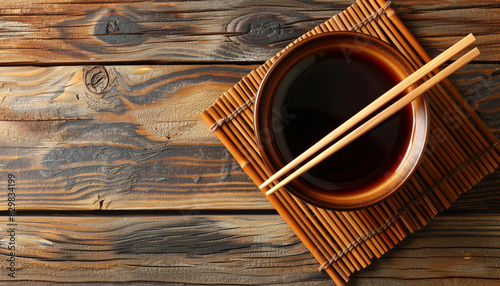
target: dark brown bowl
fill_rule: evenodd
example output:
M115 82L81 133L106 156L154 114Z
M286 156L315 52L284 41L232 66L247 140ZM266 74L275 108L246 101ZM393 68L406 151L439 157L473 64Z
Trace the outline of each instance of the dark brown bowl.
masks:
M364 34L349 32L332 32L310 37L294 45L279 57L266 74L257 93L254 123L258 147L266 165L273 174L339 125L413 72L411 66L401 54L383 41ZM411 175L418 163L426 143L428 127L428 115L426 98L421 96L388 120L287 185L286 190L306 202L324 208L336 210L351 210L367 207L380 202L395 192Z

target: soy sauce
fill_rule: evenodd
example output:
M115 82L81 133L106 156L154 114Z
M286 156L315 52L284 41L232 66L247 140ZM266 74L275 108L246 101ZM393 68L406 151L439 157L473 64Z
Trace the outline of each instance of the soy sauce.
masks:
M339 50L320 53L304 59L285 75L277 89L273 103L272 129L277 148L285 162L289 162L399 82L398 78L389 71L383 69L381 65L363 54L353 54L348 57ZM384 177L397 169L408 148L412 130L413 114L411 106L407 106L398 113L313 168L301 177L304 182L325 191L348 190L364 186L368 187L382 181Z

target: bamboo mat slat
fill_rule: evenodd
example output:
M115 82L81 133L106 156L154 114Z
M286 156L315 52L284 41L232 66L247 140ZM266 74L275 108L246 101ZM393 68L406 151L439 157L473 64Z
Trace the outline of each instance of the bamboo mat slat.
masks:
M408 235L424 226L432 217L449 207L451 203L477 183L485 176L495 171L500 165L500 146L497 139L473 111L447 78L427 92L430 114L430 126L428 144L420 164L410 179L398 192L381 203L366 209L347 212L338 212L322 209L303 202L282 189L268 197L274 207L319 262L319 270L327 272L336 284L340 285L349 280L351 274L369 265L374 258L380 257ZM258 68L251 72L223 95L201 115L210 128L226 147L255 184L259 185L272 175L265 166L259 154L254 135L253 115L255 94L267 70L286 49L309 36L330 31L348 30L372 35L389 43L399 50L416 69L431 60L429 56L391 8L390 3L383 0L359 0L345 10L301 36Z

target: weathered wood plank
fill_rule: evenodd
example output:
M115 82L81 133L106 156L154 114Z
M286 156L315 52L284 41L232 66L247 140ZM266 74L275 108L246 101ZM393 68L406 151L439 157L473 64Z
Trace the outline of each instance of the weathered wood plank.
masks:
M16 175L16 192L17 208L21 210L140 210L227 209L268 209L272 208L267 200L243 171L222 145L175 145L171 144L156 148L139 150L127 147L113 145L87 144L49 148L0 148L0 177L5 179L8 173ZM0 210L5 210L8 205L0 205Z
M82 217L78 218L56 217L16 217L16 261L17 275L16 279L10 279L2 266L0 281L15 283L18 279L24 285L32 281L35 286L37 281L68 283L148 282L167 283L171 285L187 284L196 285L236 285L255 284L262 285L296 283L302 282L306 285L318 285L318 280L325 284L331 278L316 271L317 263L279 216L223 217L128 217L122 218ZM1 251L2 255L8 255L5 246L7 242L2 234Z
M383 257L375 262L369 267L352 275L353 285L370 285L369 280L378 281L374 285L399 285L403 283L407 285L497 285L500 280L500 260L498 244L500 232L497 222L498 216L472 216L471 217L438 215L427 226L411 235ZM489 279L481 280L484 276L488 275Z
M163 66L105 66L109 85L99 94L103 81L95 80L93 88L86 88L83 71L91 68L79 66L47 67L0 67L0 174L14 173L19 179L19 208L26 210L117 210L152 209L162 210L203 209L271 209L269 203L200 119L199 113L255 66L239 65L169 65ZM454 75L452 79L480 115L498 135L500 130L498 103L500 68L492 64L474 64ZM498 209L499 171L456 204L456 210L479 210L490 212ZM0 205L0 211L7 207Z
M115 1L89 1L85 0L65 2L52 0L20 1L3 1L0 11L0 64L72 63L149 61L153 62L220 61L266 61L289 42L352 4L353 0L298 1L282 0L269 2L260 0L242 1L212 1L208 0L198 1L161 2L119 0ZM400 0L393 3L396 11L430 53L435 55L468 33L474 33L478 39L477 43L482 52L481 61L499 61L500 34L496 28L500 7L496 0L439 2Z
M72 66L46 67L0 67L0 119L2 123L0 135L0 147L52 147L56 145L92 143L99 144L112 143L132 146L136 148L151 148L166 143L219 143L198 115L223 93L253 69L257 65L174 65L140 66ZM451 78L468 102L492 130L500 137L500 100L500 67L495 64L471 64L455 74ZM99 127L107 132L99 132Z
M490 65L468 65L451 76L450 78L460 92L464 97L474 111L479 115L482 120L495 134L497 138L500 138L500 65L496 64Z
M48 285L55 282L67 285L128 282L143 285L238 285L326 285L332 282L326 274L317 272L317 262L278 216L220 216L200 217L194 216L166 217L32 217L18 216L15 220L15 255L16 279L8 277L7 261L10 253L6 248L9 242L8 234L2 234L0 241L0 252L6 259L2 259L0 281L12 285ZM500 229L500 216L444 216L440 215L420 231L414 234L367 268L355 274L348 285L400 285L402 279L408 285L417 285L441 283L448 285L492 285L499 279L500 251L498 244Z
M500 208L500 170L497 170L496 172L486 177L479 183L470 190L463 194L453 203L449 209L451 211L473 211L476 213L498 212Z
M252 65L178 65L149 66L140 65L136 66L71 66L45 67L0 67L0 119L2 123L0 135L0 146L35 147L52 147L56 145L92 143L125 145L144 149L162 146L165 142L176 143L219 143L198 115L210 105L224 92L236 83L256 66Z
M176 210L242 210L249 209L260 210L272 208L266 197L261 193L223 146L217 145L170 145L150 150L136 150L119 146L101 145L87 145L85 146L57 147L51 149L15 148L0 148L0 177L5 179L10 172L17 177L17 209L22 210ZM500 182L500 171L497 171L457 200L450 208L457 211L466 211L497 212L500 207L498 198ZM0 210L6 210L8 205L0 205Z

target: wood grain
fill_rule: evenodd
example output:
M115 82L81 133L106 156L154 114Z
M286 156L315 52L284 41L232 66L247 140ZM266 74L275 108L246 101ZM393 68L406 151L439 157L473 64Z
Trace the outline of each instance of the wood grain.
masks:
M11 173L16 174L16 239L17 279L7 277L9 232L0 232L0 285L157 285L331 285L332 281L326 274L317 272L318 263L278 215L273 214L271 205L201 120L199 114L226 90L297 37L352 4L354 0L201 1L89 0L58 1L50 0L5 0L0 8L0 179ZM446 211L367 268L355 274L348 285L496 285L500 279L498 242L500 230L499 202L500 171L497 170L461 197ZM494 132L500 138L499 93L500 6L496 0L418 1L393 1L392 7L433 57L470 32L475 35L483 57L450 77L472 107ZM7 228L7 203L0 204L2 230Z
M500 114L498 113L500 110L500 65L496 64L490 65L468 65L450 77L460 92L472 108L495 134L497 138L500 138Z
M31 210L57 209L72 210L119 209L147 209L216 208L230 209L236 206L255 209L270 208L267 199L255 192L255 186L201 120L198 114L251 69L247 66L221 65L187 66L105 66L109 77L109 83L102 93L96 94L88 89L83 78L85 67L80 66L56 67L5 67L0 69L0 169L2 174L13 173L19 178L20 209ZM225 192L232 194L223 200L219 194Z
M283 0L268 2L259 0L243 1L209 1L153 2L141 0L137 1L90 1L84 0L65 2L52 0L20 1L3 1L0 11L0 64L39 64L117 62L185 62L216 61L259 62L267 60L292 40L349 6L354 1L315 1ZM480 61L499 61L500 34L496 28L500 7L496 0L468 1L464 0L430 4L426 1L394 1L393 7L421 42L434 56L467 34L474 33L482 53Z
M500 230L496 224L497 216L469 216L471 217L438 215L425 227L404 240L385 256L375 262L369 267L352 275L352 285L369 285L370 281L377 281L373 285L485 285L497 285L500 280L499 270L500 262L497 252ZM485 280L477 279L484 275L490 278ZM476 247L479 243L482 247Z
M99 94L89 91L83 78L85 66L37 67L1 67L0 73L0 174L13 173L19 177L20 208L26 210L130 210L149 209L166 210L199 209L271 209L270 204L201 120L199 113L255 66L250 65L171 65L139 66L104 66L110 79L106 88ZM500 128L498 101L499 88L498 81L500 75L498 66L491 64L473 64L453 76L452 80L457 82L466 98L497 135ZM468 200L458 200L457 210L480 209L489 212L498 210L498 172L477 191L467 196Z
M229 209L270 209L269 203L222 145L168 145L161 147L141 150L120 146L92 144L48 148L0 148L0 173L3 178L10 172L17 177L17 206L19 210L135 210ZM0 210L5 210L8 205L0 205Z
M479 183L470 190L463 194L453 203L449 209L450 211L463 212L468 213L466 212L472 211L475 213L497 213L500 208L500 198L499 194L500 188L500 170L497 170L496 172L486 177Z
M500 138L500 99L500 65L468 65L450 77L452 81L473 109L493 132L497 138ZM500 181L500 170L497 171L484 179L471 190L467 192L457 199L452 205L450 210L455 211L460 211L471 210L485 212L493 212L498 213L499 207L494 205L499 201ZM455 124L454 119L450 118L450 124Z
M219 143L199 117L199 113L214 102L216 98L254 68L254 65L173 65L151 66L140 65L136 66L98 66L106 71L109 82L101 92L97 93L90 90L84 76L84 72L89 66L25 67L0 67L0 119L2 131L0 135L0 146L35 147L52 147L56 145L93 143L125 145L141 149L157 147L169 142L184 143ZM28 134L34 140L24 140Z
M56 282L68 285L127 282L139 285L212 285L329 285L330 279L326 274L317 272L317 263L293 234L285 223L278 216L214 216L203 217L185 216L161 217L31 217L17 216L16 221L16 256L17 278L12 279L6 275L0 275L0 281L12 285L49 285ZM494 285L494 279L499 279L500 251L497 246L500 229L500 216L473 216L466 218L439 215L422 230L405 240L389 253L365 269L354 275L349 285L397 285L398 281L404 280L406 285L422 285L422 281L432 284L447 280L461 286L471 282L475 285ZM2 233L0 244L5 247L7 240ZM0 251L1 255L8 255L4 247Z

